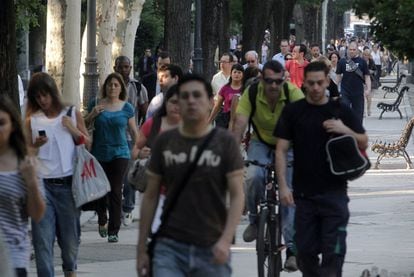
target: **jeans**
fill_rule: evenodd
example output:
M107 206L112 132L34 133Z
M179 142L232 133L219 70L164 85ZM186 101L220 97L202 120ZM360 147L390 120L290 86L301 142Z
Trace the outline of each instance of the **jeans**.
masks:
M346 228L349 218L349 212L348 205L349 199L345 192L341 191L334 191L309 197L295 198L296 208L295 223L296 231L295 238L299 268L302 272L304 277L342 277L342 268L346 252ZM319 262L318 254L322 253L322 263Z
M125 213L131 213L133 210L135 206L136 200L136 190L135 190L128 184L127 175L128 174L125 174L123 182L123 198L122 211ZM128 145L130 152L132 149L132 141L128 141ZM130 162L129 164L126 172L128 172L129 167L131 164Z
M64 272L69 272L76 271L77 267L77 258L80 239L80 210L76 208L72 194L71 179L63 184L52 183L46 179L44 181L45 187L46 209L44 216L39 223L32 222L32 230L33 242L35 253L37 272L39 277L54 277L54 265L53 261L54 255L54 248L55 236L61 250L62 266Z
M230 259L227 263L219 265L214 263L212 249L209 247L200 247L185 243L178 242L174 240L165 238L159 238L155 244L153 262L153 277L160 277L209 277L213 276L218 277L224 277L231 276L232 270L230 264Z
M245 188L247 207L249 214L249 218L250 224L256 224L257 222L258 205L264 197L264 192L265 188L264 184L265 180L265 169L251 164L247 169L246 175ZM274 162L274 156L275 150L256 140L251 140L247 154L248 160L255 160L261 163L265 164ZM292 249L293 245L294 225L295 206L282 206L281 210L282 222L282 232L285 242L289 249ZM292 191L292 184L293 166L292 168L293 160L293 151L289 149L287 156L288 168L287 166L286 178L288 186Z
M364 95L364 91L360 92L355 91L351 93L347 91L342 87L341 89L341 93L342 101L346 106L348 106L354 111L358 118L361 124L362 124L363 120L364 108L364 102L365 98Z

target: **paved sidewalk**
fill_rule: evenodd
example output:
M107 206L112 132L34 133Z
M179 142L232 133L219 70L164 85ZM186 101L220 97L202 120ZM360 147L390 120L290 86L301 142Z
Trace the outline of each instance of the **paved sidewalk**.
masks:
M359 277L364 269L370 269L375 266L396 274L388 276L410 276L414 269L414 170L405 170L405 160L401 158L383 159L379 170L369 170L366 175L354 182L350 182L349 188L351 217L348 230L348 247L343 277ZM123 277L136 276L135 269L135 247L137 239L138 212L139 204L133 212L134 223L127 227L122 226L120 233L120 241L116 244L108 244L105 239L100 238L97 231L97 219L92 212L82 213L82 241L79 254L78 277L108 276ZM381 101L394 101L395 95L390 94L387 99L383 100L383 92L380 90L374 94L372 106L372 115L364 119L364 125L369 136L370 147L376 140L387 141L398 140L402 130L409 119L413 114L406 94L401 106L404 118L399 120L398 113L385 113L382 120L377 119L380 111L376 108L376 104ZM242 233L248 222L244 218L237 230L236 243L232 249L233 276L250 277L257 276L255 244L242 242ZM55 265L61 265L59 250L56 246ZM411 157L414 153L414 143L410 141L407 149ZM282 277L297 277L302 275L297 273L282 273ZM368 153L373 164L377 155L369 150ZM35 268L33 262L28 276L35 276ZM63 276L60 266L56 267L56 276ZM414 95L414 85L410 85L409 94Z

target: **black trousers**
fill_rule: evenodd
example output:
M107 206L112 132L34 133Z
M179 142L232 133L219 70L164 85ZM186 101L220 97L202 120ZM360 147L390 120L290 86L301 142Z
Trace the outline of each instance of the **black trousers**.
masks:
M121 158L106 162L100 162L110 183L111 191L107 195L97 201L97 207L98 221L99 225L104 225L108 222L107 211L108 209L109 213L108 235L117 235L119 231L121 223L121 214L122 194L122 190L123 178L128 165L128 159Z
M346 228L349 218L349 212L348 205L349 199L345 191L336 191L310 197L295 198L296 207L295 220L295 227L296 231L295 238L298 253L297 254L299 268L302 272L304 277L342 277L342 268L346 252ZM318 254L322 254L322 262L319 261Z

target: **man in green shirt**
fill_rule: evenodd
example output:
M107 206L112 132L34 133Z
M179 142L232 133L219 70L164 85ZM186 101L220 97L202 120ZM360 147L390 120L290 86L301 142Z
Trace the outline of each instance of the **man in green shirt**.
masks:
M261 78L259 83L250 85L255 87L247 88L242 95L237 108L235 124L233 128L233 132L240 143L242 137L251 118L251 124L254 130L247 153L248 160L255 160L263 164L274 163L276 138L272 134L284 107L287 104L304 98L303 92L293 84L285 80L285 71L282 65L276 61L269 61L264 65ZM249 212L249 224L243 235L243 239L247 242L255 240L257 236L257 206L264 195L265 169L252 165L247 168L245 184L245 191L247 203L247 208ZM293 247L293 231L294 207L283 207L281 212L282 214L282 232L286 243L288 247L285 268L291 271L297 270ZM287 174L287 180L291 180L292 176L292 167L289 167ZM288 157L291 162L293 159L293 153L289 152ZM250 93L256 93L256 97L252 97ZM252 105L252 99L256 102Z

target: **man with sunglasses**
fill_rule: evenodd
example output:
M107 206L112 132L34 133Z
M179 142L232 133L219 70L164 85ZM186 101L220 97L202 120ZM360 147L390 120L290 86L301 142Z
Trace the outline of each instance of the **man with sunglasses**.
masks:
M231 133L221 128L214 129L208 122L213 103L212 86L201 77L194 75L187 75L178 82L178 99L182 122L179 128L163 132L154 143L151 160L148 169L148 184L142 203L137 259L138 276L148 276L149 262L146 244L158 199L161 183L166 187L166 198L164 208L164 214L169 211L163 221L157 234L152 263L153 277L175 276L213 276L224 277L231 276L230 257L230 246L242 213L244 198L242 183L243 179L243 163L239 147ZM205 144L199 160L195 161L197 151ZM226 196L228 192L230 196L230 206L226 209ZM189 172L194 161L195 169ZM177 194L177 202L171 201ZM178 192L180 185L183 189ZM207 138L211 138L206 144Z
M240 143L240 141L249 123L253 126L254 131L250 141L247 153L248 160L255 160L263 164L274 163L275 154L275 148L276 140L273 134L274 129L278 121L280 115L286 104L305 98L303 92L293 84L285 80L285 71L282 65L276 61L270 61L264 64L262 75L259 83L253 84L245 90L240 99L236 112L236 117L233 132ZM249 224L243 234L243 238L247 243L255 240L257 236L257 206L264 197L265 169L252 165L247 168L245 184L245 190L247 205L247 209L249 213ZM296 262L293 249L293 222L294 208L287 208L282 211L282 232L286 243L288 247L287 256L285 267L291 271L297 270ZM251 93L254 93L255 88L257 92L254 103L256 108L253 115L254 107L251 102ZM289 157L292 158L293 154L289 152ZM288 178L293 174L289 171Z
M346 251L346 228L349 217L347 189L346 181L340 177L332 174L329 167L325 146L332 135L346 134L354 136L360 149L366 149L368 138L362 125L348 106L330 100L326 93L329 82L329 67L323 62L318 61L311 63L306 67L304 85L306 89L306 99L298 101L286 107L281 116L275 131L277 139L276 158L276 171L279 187L279 194L282 205L296 206L295 221L295 240L299 267L305 277L312 276L329 276L341 277L343 264ZM288 181L285 177L288 169L286 156L292 144L294 155L293 195L288 186ZM318 259L318 254L322 254L322 262ZM338 119L333 119L334 115L339 113Z

